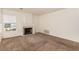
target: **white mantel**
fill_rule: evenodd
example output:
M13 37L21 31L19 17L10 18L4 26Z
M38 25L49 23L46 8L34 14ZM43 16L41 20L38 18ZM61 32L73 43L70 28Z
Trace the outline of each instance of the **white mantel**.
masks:
M33 26L23 26L23 28L33 28Z

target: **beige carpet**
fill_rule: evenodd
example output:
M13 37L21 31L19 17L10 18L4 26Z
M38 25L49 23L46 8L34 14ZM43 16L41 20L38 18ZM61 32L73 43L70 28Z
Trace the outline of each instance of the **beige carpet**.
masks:
M5 39L4 38L0 44L0 51L79 51L79 43L75 42L60 38L53 36L46 35L41 33L36 33L38 34L30 35L23 36L21 37L22 36L10 38Z

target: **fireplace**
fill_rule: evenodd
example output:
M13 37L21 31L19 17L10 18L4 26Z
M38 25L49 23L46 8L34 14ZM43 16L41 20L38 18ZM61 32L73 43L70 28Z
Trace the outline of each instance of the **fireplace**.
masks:
M31 34L32 34L32 27L28 27L30 28L24 28L24 35Z

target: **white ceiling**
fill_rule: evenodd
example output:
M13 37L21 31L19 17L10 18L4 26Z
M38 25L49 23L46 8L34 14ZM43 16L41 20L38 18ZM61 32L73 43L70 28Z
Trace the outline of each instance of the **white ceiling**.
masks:
M10 8L8 9L14 10L23 11L24 12L31 13L36 15L40 15L48 13L53 12L64 9L62 8L11 8L13 9Z
M48 13L57 11L63 9L61 8L27 8L23 9L23 11L28 12L33 14L40 15Z

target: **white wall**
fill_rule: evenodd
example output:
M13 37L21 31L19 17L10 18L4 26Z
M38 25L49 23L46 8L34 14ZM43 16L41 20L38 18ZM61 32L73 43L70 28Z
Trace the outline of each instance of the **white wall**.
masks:
M3 32L2 34L4 35L2 35L4 39L5 38L12 37L16 36L23 35L23 26L30 27L32 27L33 26L32 21L32 14L28 13L20 12L13 10L4 9L3 12L3 14L11 15L15 15L16 17L16 27L17 27L16 31L6 31L8 32L4 31Z
M49 31L49 35L52 35L63 38L75 41L78 41L79 43L79 9L65 9L55 12L43 15L40 16L39 23L38 24L39 28L39 32L43 32L43 34L45 30L48 30Z
M39 32L38 24L39 22L39 16L38 15L34 15L32 16L33 20L33 26L34 30L33 28L34 32L33 30L34 33Z

